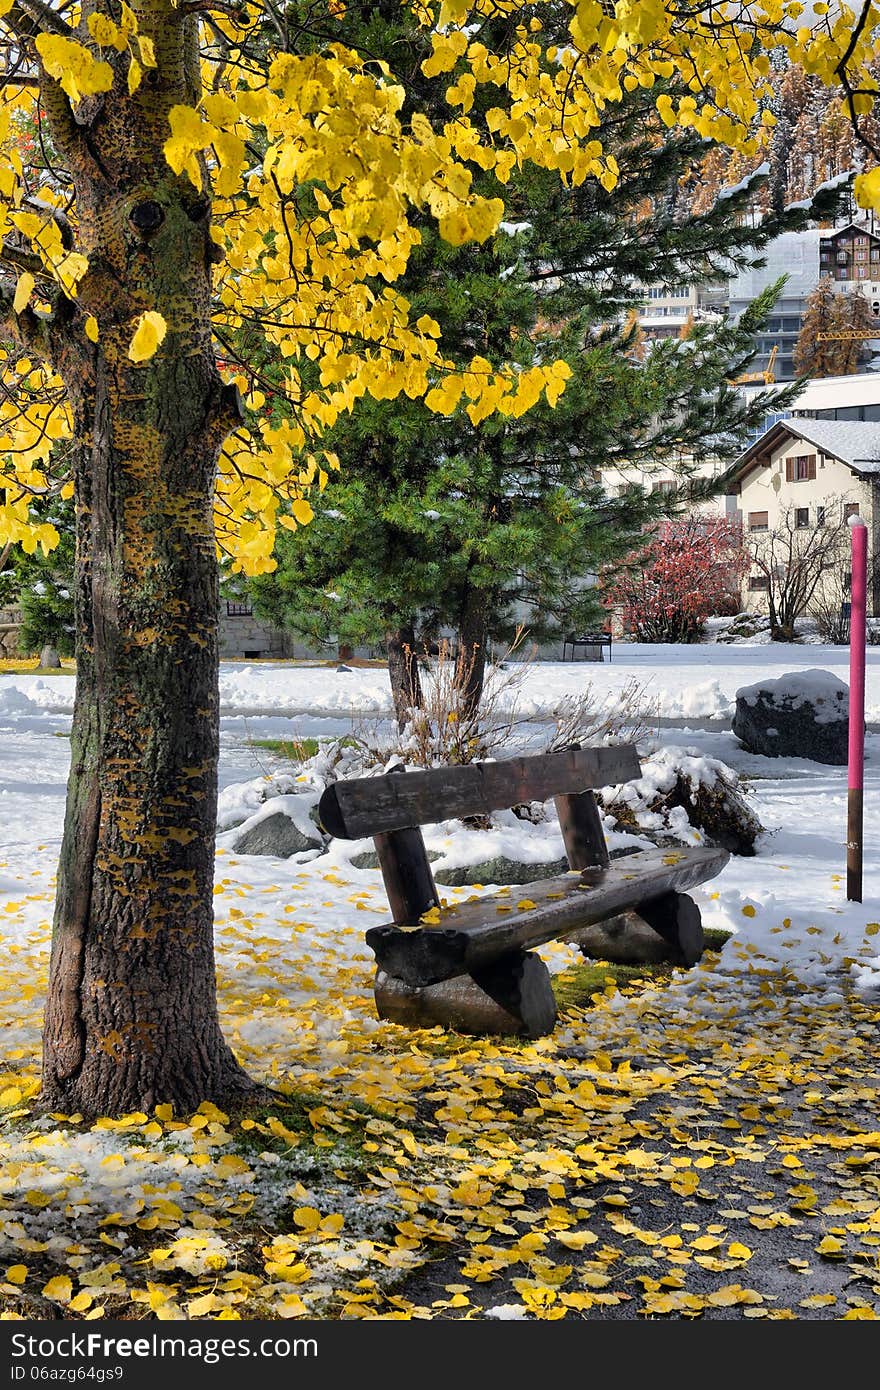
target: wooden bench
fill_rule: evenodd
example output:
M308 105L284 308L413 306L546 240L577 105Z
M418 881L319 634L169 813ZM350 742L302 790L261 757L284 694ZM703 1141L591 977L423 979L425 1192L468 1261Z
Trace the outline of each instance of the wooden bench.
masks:
M552 1032L557 1009L546 965L532 949L555 938L571 941L589 955L612 960L633 914L637 927L678 964L693 965L703 953L703 935L699 907L683 891L720 873L730 857L725 849L702 847L641 851L610 861L593 789L638 778L642 768L634 745L589 748L407 773L402 767L384 775L336 782L324 790L317 812L329 835L350 840L372 836L394 921L365 932L378 966L374 991L379 1017L414 1026L442 1024L468 1034L517 1034L533 1038ZM553 796L571 871L442 909L419 826L448 819L478 816Z
M572 660L577 647L591 648L599 655L591 655L588 659L603 661L603 648L607 647L609 654L609 664L611 660L612 635L606 631L577 635L568 635L563 638L563 661L567 660L566 653L568 647L572 648Z

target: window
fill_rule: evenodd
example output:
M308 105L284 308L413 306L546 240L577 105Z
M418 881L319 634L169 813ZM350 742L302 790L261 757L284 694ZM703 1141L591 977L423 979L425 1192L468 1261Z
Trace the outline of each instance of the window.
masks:
M840 268L837 273L837 278L842 281L848 279L848 273L846 268Z
M862 279L867 278L868 272L868 268L865 266L859 266L857 269L857 274L858 278Z
M848 260L848 253L840 249L837 253L837 263L845 265Z
M765 592L769 590L769 580L767 576L763 575L749 575L748 588L750 592Z
M806 455L785 459L785 473L786 481L792 482L797 481L814 480L816 476L816 455Z
M227 616L252 616L253 610L250 602L246 600L241 601L227 601L226 606Z
M797 529L805 529L809 527L809 508L795 508L795 525Z
M676 485L674 479L662 479L655 483L652 488L652 491L666 492L670 492L674 490Z
M880 261L880 246L874 245L871 249L871 261Z
M867 251L863 249L859 249L856 253L856 257L858 261L863 261L867 259Z
M816 515L816 523L817 527L823 527L826 523L826 507L821 505L817 506Z
M748 512L748 529L750 532L759 531L766 531L768 528L768 511Z
M860 512L859 505L858 503L846 503L844 506L843 515L846 522L851 516L859 516Z

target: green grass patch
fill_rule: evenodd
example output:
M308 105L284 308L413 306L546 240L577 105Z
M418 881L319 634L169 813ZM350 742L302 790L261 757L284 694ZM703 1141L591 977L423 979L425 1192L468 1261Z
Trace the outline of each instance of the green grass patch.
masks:
M322 740L312 737L306 737L299 739L249 739L249 746L266 750L286 760L299 763L306 761L317 754L322 742L333 742L333 740ZM339 740L341 746L356 746L357 740L347 736Z
M634 964L621 964L599 960L586 960L554 976L551 981L560 1011L566 1007L585 1008L593 1004L610 989L630 994L636 993L670 979L676 966L668 962L645 962ZM706 930L704 953L718 953L731 933L721 930Z

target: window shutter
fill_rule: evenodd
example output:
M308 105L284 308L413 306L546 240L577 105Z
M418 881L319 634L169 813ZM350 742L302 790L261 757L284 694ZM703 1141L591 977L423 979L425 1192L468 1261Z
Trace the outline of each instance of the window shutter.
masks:
M785 471L786 481L791 482L795 480L795 461L791 458L787 458L785 462Z
M807 480L815 480L816 476L816 456L814 455L808 457L807 464Z

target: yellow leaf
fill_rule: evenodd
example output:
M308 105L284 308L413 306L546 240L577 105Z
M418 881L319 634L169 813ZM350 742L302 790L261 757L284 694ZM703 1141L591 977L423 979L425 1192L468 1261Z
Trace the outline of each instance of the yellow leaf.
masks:
M308 524L313 518L313 509L307 500L299 498L293 501L291 505L291 509L296 520L299 524L304 525Z
M13 303L13 309L16 314L20 314L29 302L35 283L34 276L29 272L24 272L19 276Z
M746 1260L752 1258L752 1251L743 1244L735 1242L728 1246L727 1253L731 1258Z
M97 319L93 315L89 315L86 319L84 329L86 337L93 342L97 342L99 337L99 328Z
M199 1317L206 1313L211 1312L214 1308L216 1300L214 1293L208 1293L191 1301L188 1305L188 1311L192 1317Z
M129 94L132 95L139 87L141 83L142 73L142 69L140 63L132 56L130 59L127 78L127 85Z
M297 1208L293 1213L293 1219L296 1225L302 1228L304 1231L309 1232L317 1230L321 1223L321 1217L319 1212L315 1208L309 1207Z
M71 1299L68 1305L69 1309L76 1312L85 1312L90 1308L93 1302L93 1295L87 1291L84 1290Z
M166 323L162 315L154 311L147 311L137 320L137 327L129 347L128 356L133 362L140 362L152 358L165 337L167 329Z
M21 1264L17 1264L7 1268L5 1277L7 1282L18 1285L24 1284L28 1271L27 1266Z
M844 1242L835 1237L829 1235L824 1237L816 1248L816 1252L821 1255L827 1257L833 1257L841 1254L844 1250Z
M41 1293L48 1298L65 1304L70 1301L72 1290L71 1279L67 1276L56 1276L48 1281Z

